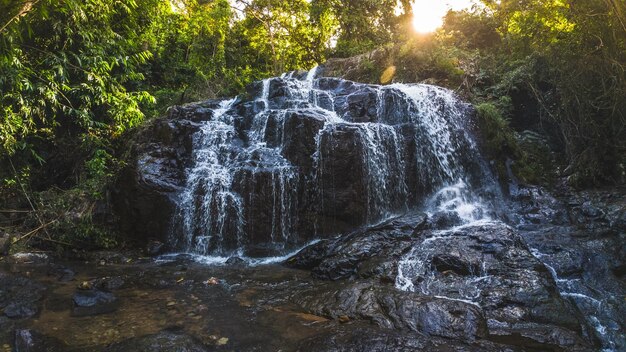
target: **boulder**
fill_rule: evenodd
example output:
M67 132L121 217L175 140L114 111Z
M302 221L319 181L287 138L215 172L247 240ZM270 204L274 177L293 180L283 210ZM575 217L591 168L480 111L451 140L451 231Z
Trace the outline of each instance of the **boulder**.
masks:
M46 288L41 284L33 280L23 277L8 275L4 275L0 273L0 308L7 317L17 319L33 317L39 313L41 301L43 299Z
M73 316L88 316L109 313L117 310L119 302L117 298L111 293L98 290L89 290L87 291L77 291L72 297L73 304L72 313Z
M33 317L39 313L39 305L35 302L15 302L17 303L12 303L4 307L4 314L8 317L14 319L30 318Z
M473 341L487 336L487 324L480 308L475 305L459 301L422 296L418 294L396 290L393 286L385 285L376 286L367 282L358 282L347 284L333 284L300 294L292 299L298 303L309 313L335 319L346 317L351 320L362 319L370 321L382 328L415 332L429 336L436 336L455 339L461 341Z
M177 197L185 183L185 175L184 170L189 161L192 145L191 138L199 125L192 121L173 118L187 115L177 110L173 110L171 117L153 120L137 134L132 141L131 154L128 166L121 171L112 190L112 200L114 211L119 219L120 230L130 235L128 237L143 244L152 239L167 241L172 224L171 222L177 205ZM189 106L186 110L194 110Z

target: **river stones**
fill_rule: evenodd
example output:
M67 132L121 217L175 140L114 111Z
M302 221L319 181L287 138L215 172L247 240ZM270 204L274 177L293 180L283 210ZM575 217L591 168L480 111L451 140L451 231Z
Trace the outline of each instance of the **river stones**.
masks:
M88 316L109 313L115 311L118 307L118 299L111 293L98 290L78 290L72 297L73 304L72 311L72 316Z
M37 315L40 309L40 303L44 296L46 289L43 285L33 280L24 277L20 277L9 275L4 275L0 273L0 308L7 317L15 319L28 318Z

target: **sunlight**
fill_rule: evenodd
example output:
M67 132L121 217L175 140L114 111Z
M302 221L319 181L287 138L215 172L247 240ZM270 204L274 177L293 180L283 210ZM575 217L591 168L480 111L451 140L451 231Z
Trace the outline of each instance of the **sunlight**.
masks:
M414 0L413 5L413 11L414 15L413 20L413 26L416 32L421 33L429 33L434 31L443 24L443 18L449 9L458 10L471 7L473 0Z

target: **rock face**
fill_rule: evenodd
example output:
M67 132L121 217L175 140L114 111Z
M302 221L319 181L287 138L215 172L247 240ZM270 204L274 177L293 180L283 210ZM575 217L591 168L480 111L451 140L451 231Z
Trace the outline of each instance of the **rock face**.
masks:
M328 237L379 221L422 205L434 191L445 185L468 184L473 189L487 188L490 180L468 131L472 130L473 110L445 89L426 85L397 85L385 87L361 84L333 78L314 79L313 71L307 75L296 73L255 83L249 87L247 95L231 100L213 101L172 108L169 116L154 121L136 136L131 151L132 157L128 167L121 175L115 188L114 203L124 231L131 237L145 242L149 238L168 243L171 249L214 255L269 256L285 252L303 245L312 239Z
M176 196L184 186L184 168L191 152L191 136L197 128L197 124L191 121L173 118L155 120L145 129L139 132L131 148L133 162L119 174L119 181L113 189L113 202L115 211L119 218L121 230L129 234L129 238L145 243L152 238L165 239L171 226L171 222L176 205ZM172 114L174 117L178 110L173 110Z
M626 295L626 199L626 189L617 187L607 190L599 190L580 192L574 192L564 189L553 195L545 190L535 187L516 187L513 193L515 204L515 213L519 216L517 228L535 256L544 263L555 280L561 295L573 303L583 314L596 337L601 340L604 349L620 351L626 349L626 305L623 300Z

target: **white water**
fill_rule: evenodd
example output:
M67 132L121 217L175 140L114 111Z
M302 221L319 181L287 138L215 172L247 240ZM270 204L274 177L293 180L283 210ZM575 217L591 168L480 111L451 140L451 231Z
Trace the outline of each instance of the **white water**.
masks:
M233 179L230 171L231 161L223 154L232 141L235 131L230 117L225 114L236 100L221 101L219 108L214 111L213 119L203 124L198 132L193 137L194 149L192 158L194 163L193 168L189 170L185 190L180 197L180 204L185 204L179 208L179 217L182 221L183 232L187 234L184 238L186 247L199 252L206 251L212 248L220 248L225 235L225 226L228 221L234 221L228 216L236 216L235 223L240 224L244 221L240 210L242 201L239 195L231 191ZM242 236L241 227L237 225L235 236L240 243ZM206 214L215 214L215 216L203 216ZM235 209L234 213L228 209Z
M221 266L228 265L227 260L235 258L241 259L247 266L255 266L275 264L282 263L302 250L307 247L315 244L319 242L319 240L314 240L302 246L283 255L270 257L258 258L253 258L242 255L228 256L221 256L203 255L195 253L175 253L162 255L156 258L156 262L167 262L176 261L181 256L185 256L200 264L212 266Z
M608 322L603 319L604 313L608 308L605 301L592 297L599 292L591 292L580 279L566 279L559 277L558 273L550 263L550 255L545 254L534 248L531 248L531 253L546 266L557 285L559 292L562 297L570 299L585 314L585 318L589 324L601 338L604 344L602 352L610 352L617 351L615 343L611 340L607 326ZM606 292L601 292L606 295Z

